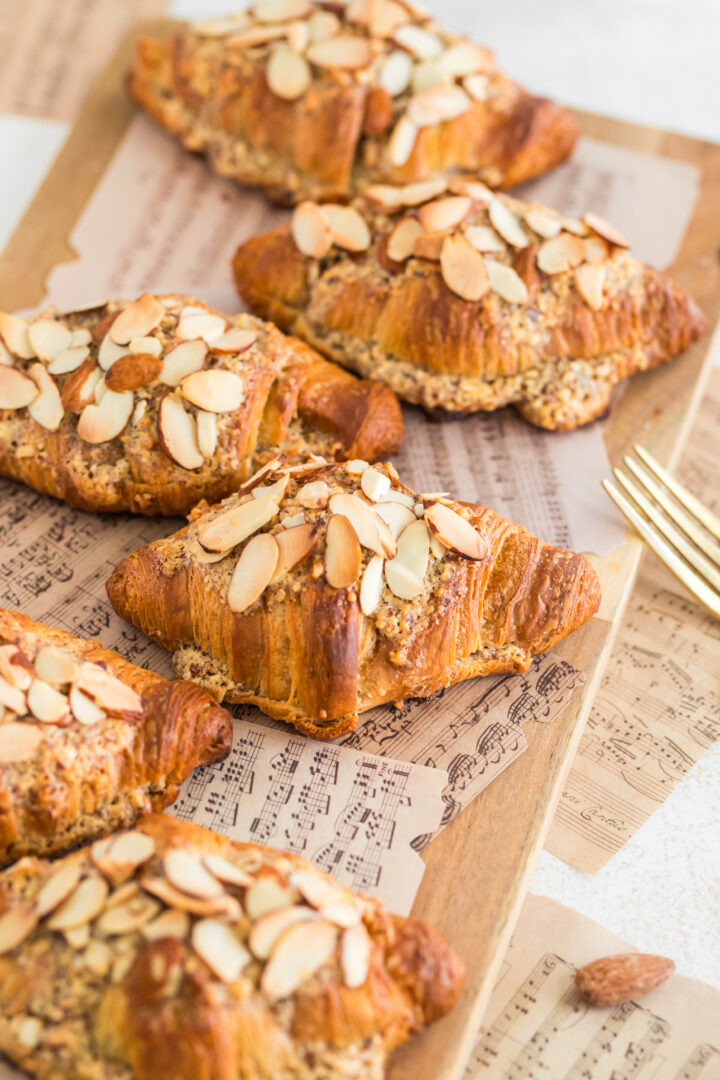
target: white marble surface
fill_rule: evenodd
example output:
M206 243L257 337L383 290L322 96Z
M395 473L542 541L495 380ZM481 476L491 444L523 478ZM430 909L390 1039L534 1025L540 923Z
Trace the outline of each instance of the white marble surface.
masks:
M720 39L720 0L506 0L484 5L475 0L446 0L440 5L445 22L492 45L503 67L533 89L577 106L720 141L720 99L717 88L717 46ZM596 919L643 950L672 955L682 973L720 985L720 743L708 753L662 807L598 875L582 874L543 852L531 886ZM0 246L5 242L61 144L66 128L61 124L0 116ZM174 14L195 17L231 10L239 4L225 0L173 0Z

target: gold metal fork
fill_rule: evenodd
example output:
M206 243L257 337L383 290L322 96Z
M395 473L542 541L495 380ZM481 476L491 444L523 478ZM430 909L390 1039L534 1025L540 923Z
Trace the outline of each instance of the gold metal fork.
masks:
M640 534L648 545L668 568L705 607L720 619L720 519L697 499L691 492L671 476L650 453L636 444L633 449L642 464L627 455L623 461L637 484L618 468L613 469L615 478L642 512L642 516L621 491L609 479L602 482L605 490L626 518Z

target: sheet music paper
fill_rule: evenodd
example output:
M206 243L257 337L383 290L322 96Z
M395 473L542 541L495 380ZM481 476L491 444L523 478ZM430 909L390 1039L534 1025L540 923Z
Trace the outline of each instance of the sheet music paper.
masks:
M562 793L546 846L549 851L580 869L597 873L665 800L702 755L720 736L720 623L692 599L650 553L645 559L575 760ZM720 456L717 434L720 423L720 372L712 372L709 394L702 403L678 477L718 513L720 509Z
M486 1014L487 1025L481 1029L463 1080L716 1080L720 1075L720 993L703 983L677 975L636 1001L609 1008L593 1008L580 1000L571 981L577 968L599 957L636 950L597 924L550 899L528 894Z

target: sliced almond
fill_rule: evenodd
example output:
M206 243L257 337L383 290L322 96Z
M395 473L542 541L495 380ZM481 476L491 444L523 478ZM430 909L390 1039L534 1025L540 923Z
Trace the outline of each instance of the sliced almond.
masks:
M420 61L414 64L412 75L412 92L416 94L436 86L449 85L454 81L451 76L439 66L439 57L431 60Z
M469 96L460 86L452 85L440 85L427 88L413 95L408 105L407 115L410 122L419 128L440 124L444 122L453 120L467 113L472 108L472 102Z
M100 874L91 873L82 881L71 895L55 912L47 922L49 928L55 930L68 930L87 924L97 917L104 907L109 893L108 884Z
M25 319L0 311L0 333L7 347L12 354L23 359L32 359L35 355L35 351L30 341L28 324Z
M288 574L315 550L318 540L316 527L312 524L300 524L288 527L285 521L286 531L275 534L275 539L278 546L279 552L276 568L269 584L275 584Z
M366 982L369 971L372 945L371 940L363 924L359 923L345 930L342 938L341 949L341 964L344 984L350 988L356 988L362 986Z
M34 661L34 666L38 677L46 682L59 685L72 682L78 671L78 665L74 657L67 651L51 644L39 649Z
M306 0L260 0L253 6L253 16L261 22L274 23L283 22L293 19L301 19L311 14L314 6Z
M106 904L106 908L112 908L140 895L140 888L139 883L135 880L128 880L114 889L109 896Z
M82 365L89 355L89 347L84 345L69 348L62 351L48 364L48 372L52 375L67 374L76 370Z
M414 24L408 24L399 27L393 35L395 42L420 59L430 59L440 54L443 50L443 44L440 38L432 32Z
M275 572L279 558L279 545L273 536L267 532L252 537L245 546L236 565L228 587L227 602L230 610L238 614L244 612L258 600L270 582Z
M83 949L88 945L90 938L90 926L86 924L83 926L77 927L63 932L63 935L68 944L75 949Z
M91 940L83 956L83 964L87 969L100 978L104 978L110 970L113 960L113 953L110 947L107 943L97 940Z
M356 475L358 476L362 474L368 466L368 462L361 459L352 459L345 462L344 466L347 473L351 475Z
M415 241L413 249L413 255L418 258L436 262L439 262L441 257L443 244L448 233L444 232L435 232L421 235Z
M251 927L248 943L253 954L259 959L267 959L281 936L289 927L296 923L309 921L318 918L317 912L308 906L302 905L294 905L267 913L256 920Z
M226 552L254 533L278 514L278 504L273 498L266 496L259 499L252 499L224 512L209 520L203 520L198 525L198 540L205 549L211 552Z
M35 718L43 723L64 725L70 718L69 703L67 697L39 678L35 678L32 682L27 694L27 701L28 709Z
M357 252L366 250L370 246L371 238L367 224L361 215L352 207L348 207L335 204L324 204L320 209L331 230L334 244L349 251Z
M612 244L622 248L629 248L631 243L612 225L595 213L589 212L584 215L583 222L595 233Z
M312 41L320 41L335 36L340 33L341 27L341 23L336 12L316 9L310 17L307 24L310 31L310 37Z
M129 354L148 354L157 358L161 356L162 352L162 343L157 337L151 336L144 336L133 338L128 345Z
M383 575L384 561L381 556L375 555L370 560L363 574L360 592L360 606L364 615L368 616L374 613L379 605L383 588Z
M255 330L247 330L239 328L232 328L223 334L212 339L209 347L212 352L228 354L239 354L244 352L252 346L257 340L258 335Z
M529 298L528 290L523 280L511 266L486 257L485 265L489 278L491 289L505 300L515 304L526 304Z
M402 205L410 207L420 205L436 198L445 192L448 187L448 181L442 178L436 178L405 185L398 189Z
M284 529L289 530L297 526L305 524L306 520L304 512L301 511L296 514L290 515L282 519L281 523ZM277 570L274 576L273 583L277 575Z
M303 255L313 258L323 258L331 249L333 242L333 234L329 222L315 202L304 201L295 208L291 222L291 233L296 245Z
M186 377L202 368L209 346L202 340L198 339L191 341L186 341L176 346L165 355L159 377L160 381L170 386L177 386ZM222 341L225 335L221 335L212 342Z
M25 694L17 687L13 685L4 677L0 677L0 704L18 715L24 715L26 711L27 706ZM33 681L31 676L27 685L29 688Z
M327 529L327 539L324 562L327 582L334 588L348 588L355 582L359 573L362 560L362 554L357 535L350 521L344 516L335 514L329 521Z
M305 922L291 926L279 939L261 977L261 989L265 996L272 1002L288 997L300 986L332 959L336 949L338 930L329 923L318 920Z
M109 330L101 342L98 354L98 361L102 370L107 371L119 359L127 354L130 350L129 345L119 345L112 340Z
M88 726L98 723L105 719L107 714L88 697L84 694L75 686L70 688L69 699L70 708L75 719L82 724Z
M148 293L144 293L138 299L127 305L113 321L109 333L112 341L119 345L128 345L133 338L149 335L162 320L165 310L156 298Z
M471 226L465 229L465 235L467 239L475 249L482 253L501 253L507 250L505 245L495 230L488 226Z
M318 480L309 482L298 489L294 499L302 506L306 508L320 508L327 505L329 496L329 489L327 483L322 480Z
M148 385L158 378L163 368L163 363L160 358L150 353L130 353L116 360L106 375L106 385L110 390L118 392L135 390Z
M461 77L484 71L491 70L494 66L493 56L489 50L470 41L461 41L447 47L439 56L436 62L453 77Z
M369 30L372 38L385 38L391 36L397 28L409 22L410 15L406 7L395 0L386 0L381 4L375 6L371 16Z
M91 850L91 855L96 866L116 886L128 881L139 866L143 865L152 857L156 850L153 838L146 834L136 830L132 830L110 838L110 842L103 848L95 844Z
M27 374L34 381L40 392L33 400L28 407L29 415L39 424L47 430L54 431L59 427L64 415L64 411L58 388L53 378L41 363L36 363L30 367Z
M387 91L392 97L396 97L403 93L409 86L413 70L412 60L406 51L399 50L393 50L383 62L378 73L377 80L379 85Z
M337 68L355 70L366 67L374 57L369 42L366 38L344 34L311 43L307 50L306 56L311 63L324 68Z
M134 396L131 390L117 392L107 388L99 404L90 404L84 407L77 424L77 435L84 441L94 445L110 441L122 433L130 420L134 406Z
M288 24L277 25L253 26L243 30L239 33L227 38L226 44L230 47L237 47L245 50L275 40L288 36Z
M319 909L333 903L342 902L347 899L347 891L330 878L326 877L314 870L294 870L290 876L290 884L299 891L305 900L315 908Z
M409 524L400 535L397 542L397 554L395 558L385 562L385 578L393 593L400 598L410 600L424 591L424 581L429 555L429 538L427 526L421 518Z
M369 467L363 471L361 478L361 488L363 492L370 501L376 502L384 498L390 490L390 479L383 473L372 467Z
M292 21L288 24L287 33L287 41L293 51L298 54L303 54L311 39L310 34L310 29L306 19L301 20L300 19Z
M323 906L319 911L321 917L341 928L347 928L357 925L361 920L361 914L358 908L354 902L349 900L340 900Z
M442 246L440 262L442 276L445 283L455 294L468 301L478 301L490 290L490 284L483 257L462 234L454 234L446 237Z
M409 217L400 221L393 229L388 238L387 251L389 258L395 262L403 262L413 254L415 243L418 238L424 236L424 226L415 218Z
M423 227L428 233L445 231L454 228L462 222L470 211L473 202L466 196L455 196L451 195L423 205L417 214Z
M43 731L35 725L25 722L10 722L0 725L0 765L14 764L31 758L45 739Z
M531 229L543 238L550 239L556 236L560 233L562 226L562 222L560 218L551 214L538 210L530 210L525 215L525 220Z
M254 878L234 863L217 854L211 853L203 856L203 864L215 878L224 883L240 887L250 887L254 882Z
M27 332L29 342L36 355L41 359L47 362L52 361L58 355L71 347L72 339L72 333L64 324L53 319L40 319L28 325Z
M148 941L155 941L164 938L172 938L183 940L187 938L190 927L190 920L187 912L176 910L165 910L150 922L144 924L141 928L142 936Z
M204 458L211 458L214 454L217 446L218 436L218 424L217 417L215 413L199 410L196 417L197 433L197 441L199 450Z
M542 272L552 275L565 272L580 264L584 258L585 249L583 239L568 233L564 232L556 237L545 241L538 249L537 258L537 265Z
M388 145L388 152L391 164L397 167L405 165L410 158L416 143L418 132L417 126L409 120L406 115L402 115L393 129Z
M203 899L191 896L178 889L165 879L148 875L142 878L141 884L144 889L177 911L186 912L199 916L226 915L232 919L239 917L240 907L236 899L227 894L210 899Z
M233 412L239 408L245 398L243 380L236 374L230 371L221 369L207 369L187 376L180 382L180 392L184 398L204 411L218 413Z
M38 385L19 370L3 364L0 368L0 409L17 409L27 407L38 397L39 391Z
M202 467L204 459L198 445L197 426L194 417L186 412L181 401L172 394L166 394L159 405L157 422L159 440L163 450L176 464L187 470L194 470Z
M71 338L71 346L74 347L84 345L90 345L92 341L92 336L90 330L84 327L82 327L72 331Z
M201 339L207 344L211 344L214 339L224 336L227 328L226 320L221 316L208 312L207 313L187 315L182 317L178 324L177 335L181 340L194 340Z
M266 68L266 77L269 88L277 97L287 101L296 101L305 94L312 82L312 73L309 65L305 59L289 46L284 44L279 46L272 52Z
M285 495L290 478L288 474L282 474L277 481L272 484L263 487L263 485L253 488L252 493L254 498L270 497L279 504Z
M462 81L462 85L472 99L477 102L484 102L489 98L490 81L487 74L481 73L467 76Z
M61 904L65 902L79 884L83 868L82 863L76 860L63 862L60 866L45 882L36 898L36 907L37 915L41 918L53 911Z
M390 499L379 502L375 508L377 513L385 522L396 540L407 526L415 520L415 514L412 508L403 503Z
M19 946L30 935L37 925L38 921L38 913L34 908L24 905L18 905L5 912L0 918L0 955L6 954Z
M502 238L515 248L521 249L527 246L530 242L517 217L500 199L495 198L490 202L489 215L491 223Z
M599 265L605 262L608 257L608 245L604 240L597 236L593 236L588 238L584 239L585 257L585 261L592 265Z
M163 867L168 880L174 887L191 896L201 899L215 899L224 893L223 885L204 866L200 856L176 847L165 855L163 862Z
M94 358L87 358L80 367L70 374L69 378L65 381L61 393L61 400L64 410L72 413L81 411L86 406L94 402L96 389L102 377L102 371Z
M341 515L349 519L361 545L384 557L392 557L395 553L395 543L385 523L370 506L355 494L347 493L338 493L331 497L329 505L331 513Z
M282 885L273 877L266 876L258 878L253 886L247 891L244 903L247 914L252 921L256 920L266 913L291 906L295 903L296 893L292 888Z
M123 715L130 719L134 717L140 718L145 714L142 699L134 689L97 664L85 663L81 667L77 682L78 688L87 694L101 707L111 712Z
M13 644L0 645L0 677L17 689L26 690L31 682L33 669L31 664L17 646Z
M94 926L98 932L106 936L115 936L133 933L139 930L161 912L161 907L159 903L146 895L140 894L122 903L109 908L102 913Z
M462 177L455 177L450 179L448 184L449 190L456 194L465 194L489 208L490 204L497 196L485 185L478 181L468 180Z
M575 284L582 297L593 310L601 310L604 300L603 293L605 278L605 268L601 266L595 266L588 264L583 264L575 269Z
M430 529L445 546L454 552L474 560L481 560L487 556L487 544L474 527L465 518L449 507L441 503L434 503L426 508L424 517Z
M250 953L241 942L233 928L215 919L207 918L197 923L192 929L191 942L194 950L219 979L228 984L236 981L252 958Z

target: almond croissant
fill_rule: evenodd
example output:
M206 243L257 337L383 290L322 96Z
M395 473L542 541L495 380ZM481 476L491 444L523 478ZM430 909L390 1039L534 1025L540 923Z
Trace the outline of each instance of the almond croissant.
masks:
M283 336L275 327L245 314L227 318L190 297L175 295L156 297L146 293L131 303L115 301L94 309L61 314L52 309L28 320L0 312L0 475L12 477L83 510L167 515L187 513L202 497L214 501L237 489L251 472L281 449L289 458L366 456L372 460L397 451L403 439L400 404L386 387L356 379L300 342Z
M232 841L197 826L157 814L141 820L135 830L104 839L57 862L29 858L0 875L0 1053L41 1080L367 1080L381 1080L389 1051L450 1010L464 978L461 962L439 935L418 920L389 915L376 900L356 895L296 855Z
M605 413L614 386L626 377L670 360L693 343L707 327L703 314L678 284L628 255L624 238L594 213L579 222L547 208L490 192L481 182L439 180L399 187L376 185L350 208L306 203L296 208L292 224L248 240L238 251L233 264L238 290L251 309L307 341L329 357L362 375L384 382L401 397L430 411L461 414L513 405L528 422L553 431L569 431Z
M247 702L317 738L333 738L355 728L360 712L406 697L426 697L447 686L480 674L525 671L533 658L573 631L596 611L601 593L595 571L582 556L554 548L484 507L415 494L401 484L392 465L372 467L360 460L341 465L269 466L226 502L195 515L190 525L170 538L152 543L123 560L107 582L108 596L117 612L174 653L175 672L200 683L222 700Z

